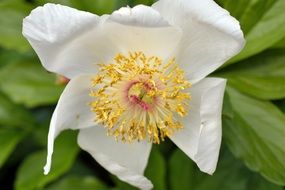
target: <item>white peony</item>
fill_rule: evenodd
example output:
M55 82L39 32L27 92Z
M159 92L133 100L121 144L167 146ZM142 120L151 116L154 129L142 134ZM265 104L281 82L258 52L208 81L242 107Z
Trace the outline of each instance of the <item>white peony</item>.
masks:
M99 16L64 6L52 4L47 4L34 10L23 20L23 33L38 55L44 67L49 71L61 74L70 80L59 100L51 120L48 138L48 153L45 174L50 171L54 140L59 133L66 129L79 129L78 143L80 147L90 153L99 164L122 180L141 189L153 189L152 183L143 175L153 143L159 143L168 137L197 164L201 171L211 174L215 171L217 163L221 141L221 114L224 90L227 81L220 78L204 78L241 50L244 44L244 37L237 20L230 16L228 12L220 7L212 0L160 0L150 7L141 5L132 8L126 7L118 10L109 15Z

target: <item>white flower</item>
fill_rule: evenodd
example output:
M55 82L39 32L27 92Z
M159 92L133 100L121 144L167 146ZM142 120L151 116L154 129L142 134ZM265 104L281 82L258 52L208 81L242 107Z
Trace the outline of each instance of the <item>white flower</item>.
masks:
M48 138L48 154L45 175L50 170L54 139L62 131L66 129L80 129L78 140L79 146L90 153L98 163L122 180L141 189L150 189L154 186L143 174L147 163L152 143L158 143L168 137L197 164L201 171L211 174L215 171L221 142L221 109L226 80L218 78L204 78L241 50L244 44L244 38L238 22L212 0L160 0L151 7L140 5L133 8L122 8L110 15L99 16L64 6L51 4L47 4L32 11L30 15L23 20L23 33L38 55L43 65L47 70L63 75L71 80L60 97L56 108L52 116Z

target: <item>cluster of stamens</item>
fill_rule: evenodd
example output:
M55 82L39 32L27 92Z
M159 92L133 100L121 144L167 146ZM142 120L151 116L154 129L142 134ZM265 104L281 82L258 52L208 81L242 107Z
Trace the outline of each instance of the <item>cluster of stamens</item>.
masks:
M186 115L189 108L190 94L185 91L192 86L185 78L183 70L179 69L173 58L165 63L156 56L147 57L143 52L135 52L128 55L118 54L114 59L112 63L106 64L99 64L100 71L92 80L92 86L90 96L94 97L90 105L92 110L95 114L95 122L104 126L107 130L107 135L112 135L118 140L130 142L134 140L140 141L147 138L150 142L157 143L172 135L174 131L183 128L179 120Z

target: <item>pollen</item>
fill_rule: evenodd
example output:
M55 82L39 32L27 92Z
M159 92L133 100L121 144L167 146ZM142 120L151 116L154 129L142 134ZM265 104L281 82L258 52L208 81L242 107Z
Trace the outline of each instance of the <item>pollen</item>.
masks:
M176 131L182 129L181 118L186 116L189 109L189 103L191 98L189 92L191 85L186 79L183 71L178 66L174 58L169 60L165 61L155 56L148 56L141 52L134 52L127 55L121 54L117 54L111 62L107 64L99 64L100 69L97 75L92 78L90 95L92 98L92 102L90 102L91 111L94 112L94 119L96 123L106 128L106 132L108 136L114 136L116 140L127 142L147 140L150 142L158 144L166 138L171 136Z

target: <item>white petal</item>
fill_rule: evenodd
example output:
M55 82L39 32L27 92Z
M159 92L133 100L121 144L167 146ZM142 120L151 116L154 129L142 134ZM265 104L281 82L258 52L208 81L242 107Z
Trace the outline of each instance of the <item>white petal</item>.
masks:
M221 141L222 132L221 129L221 117L223 98L226 80L218 78L206 78L195 84L191 89L191 95L190 112L186 117L183 122L184 128L176 133L170 139L196 163L201 171L211 174L215 171L218 159Z
M90 109L89 105L87 104L91 102L91 97L89 96L91 84L91 75L81 75L71 80L66 87L63 92L59 100L51 119L50 127L48 137L48 153L46 166L44 168L44 173L48 174L50 170L53 150L54 141L57 135L62 131L66 129L78 129L90 127L95 125L94 120L94 113Z
M181 64L181 68L186 71L189 79L192 83L194 83L200 80L215 70L233 56L240 52L244 45L244 38L238 21L234 18L230 16L228 12L220 7L212 0L164 0L160 0L152 6L161 13L165 19L175 26L180 26L184 32L180 46L177 50L177 61Z
M39 7L33 10L29 16L24 19L23 24L23 34L28 40L38 55L43 65L47 70L61 74L68 78L72 78L83 73L93 73L97 71L97 67L94 66L95 63L102 62L110 59L117 50L114 45L110 45L99 28L102 23L107 17L105 16L100 18L96 15L64 6L52 4L47 4L42 7Z
M122 143L121 141L117 141L112 137L106 136L106 129L101 126L96 126L94 127L80 130L78 138L78 143L80 147L90 153L96 161L100 164L107 170L111 173L115 175L120 179L128 183L141 189L147 190L153 187L151 182L145 177L143 175L147 163L151 148L151 143L145 142Z
M110 19L114 21L122 24L135 26L152 27L158 27L169 26L168 22L167 21L163 19L159 12L150 7L142 5L138 5L132 8L128 7L126 7L121 8L118 10L113 12L111 16L110 15Z
M141 51L148 56L157 56L163 59L166 59L170 57L176 49L180 41L182 34L182 30L178 27L170 26L161 16L158 12L150 7L140 5L133 8L126 7L114 12L107 20L104 24L104 32L114 44L116 44L122 53L126 53L130 52Z
M110 21L104 24L104 32L108 37L113 44L117 44L117 46L121 53L126 54L129 52L137 52L141 51L148 56L157 56L164 60L169 58L173 53L177 47L181 38L181 30L178 28L167 26L169 27L140 27L120 24Z

